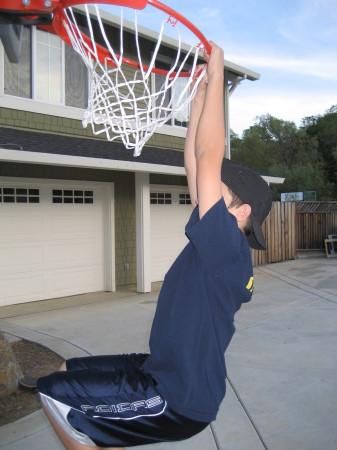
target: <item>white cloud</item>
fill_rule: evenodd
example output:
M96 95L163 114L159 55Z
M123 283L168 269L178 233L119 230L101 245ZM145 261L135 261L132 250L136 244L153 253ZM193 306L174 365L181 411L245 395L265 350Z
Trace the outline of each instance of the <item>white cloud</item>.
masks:
M239 87L230 98L230 126L239 136L243 130L247 129L254 124L254 118L268 113L277 118L288 121L293 121L298 127L303 118L322 114L334 104L337 104L337 89L332 96L331 93L299 92L300 93L292 92L286 93L282 92L270 91L258 92L258 89L253 92L241 92Z
M296 43L300 45L306 42L308 46L309 43L317 38L323 39L322 38L330 36L336 29L335 24L337 17L336 0L307 0L304 2L294 2L291 9L281 18L278 30L283 37L291 42Z
M261 69L270 69L277 70L281 72L286 72L328 80L337 81L337 57L336 53L330 54L331 53L313 55L315 56L296 58L280 57L273 55L262 55L247 53L243 54L231 53L230 54L226 53L226 59L250 68L253 67L258 71Z

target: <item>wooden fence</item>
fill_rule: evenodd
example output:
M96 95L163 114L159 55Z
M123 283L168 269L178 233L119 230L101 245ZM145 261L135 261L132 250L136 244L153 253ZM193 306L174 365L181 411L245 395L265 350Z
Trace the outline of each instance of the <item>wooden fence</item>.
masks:
M272 208L270 214L264 224L263 229L267 245L267 251L262 251L252 250L252 260L254 266L258 265L295 259L298 251L305 250L324 250L324 240L331 234L337 234L337 202L273 202Z
M324 250L324 240L331 234L337 234L337 202L296 202L296 218L297 250Z
M271 211L263 226L263 230L267 245L267 250L265 251L252 250L252 257L253 265L258 265L294 259L296 258L296 228L295 224L296 220L296 206L295 202L273 202Z

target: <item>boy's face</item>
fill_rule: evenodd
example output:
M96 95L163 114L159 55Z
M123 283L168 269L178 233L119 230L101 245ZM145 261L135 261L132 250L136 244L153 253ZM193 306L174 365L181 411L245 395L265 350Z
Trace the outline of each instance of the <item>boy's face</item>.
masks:
M232 193L230 189L222 182L221 181L222 190L222 194L227 208L230 213L235 216L236 220L237 218L238 225L240 229L244 229L246 222L248 218L251 213L251 209L250 205L246 204L245 203L240 206L239 207L235 206L230 207L231 204L233 199Z

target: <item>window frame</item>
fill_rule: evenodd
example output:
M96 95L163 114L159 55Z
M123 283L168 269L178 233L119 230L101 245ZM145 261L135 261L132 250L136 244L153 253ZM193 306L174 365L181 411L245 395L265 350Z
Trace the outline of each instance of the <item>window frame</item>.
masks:
M164 192L164 191L160 189L157 191L151 191L150 194L150 205L159 205L163 206L172 205L173 203L172 192Z
M32 65L31 75L32 95L32 100L49 104L54 104L64 106L68 106L65 103L65 45L66 45L62 39L57 36L61 43L61 89L60 102L50 100L42 99L37 98L37 79L38 75L37 64L37 55L38 53L37 48L38 44L37 35L38 32L45 33L49 33L42 30L38 30L34 25L31 30L31 43ZM48 46L50 48L49 43Z
M9 94L5 94L4 89L4 50L1 40L0 42L0 66L0 107L22 111L24 111L69 119L74 119L82 122L85 108L74 107L65 105L63 100L63 104L37 100L33 91L34 87L32 84L32 89L31 98L21 97ZM186 138L187 128L178 125L166 124L156 130L156 135L168 135L173 137ZM155 74L151 73L151 89L154 89L155 81ZM33 64L33 55L36 50L33 43L33 39L31 37L32 59L32 66ZM90 83L90 77L87 71L87 91L88 89L87 95L89 95ZM31 67L32 76L36 77L34 73L35 68ZM65 55L64 50L65 43L62 41L63 50L61 54ZM65 57L63 55L63 71L65 70L64 65L64 61ZM65 86L63 89L63 99L65 96ZM63 74L63 79L65 83L65 74ZM31 34L36 32L32 31ZM32 27L33 30L36 28Z
M66 105L66 87L65 82L66 78L65 55L65 46L67 45L60 37L61 45L61 101L57 102L50 100L38 99L36 86L37 82L37 55L38 51L37 47L37 28L32 25L30 32L31 60L31 75L30 79L31 87L31 97L23 97L11 94L5 93L5 70L4 66L5 60L5 54L3 45L0 40L0 61L2 61L2 68L0 71L0 106L8 108L40 113L62 117L82 120L85 109L80 107ZM90 77L88 71L86 71L86 102L87 104L89 93L89 85Z
M95 202L94 190L90 189L65 188L64 188L51 188L51 200L53 205L62 205L66 204L77 205L93 205Z
M187 193L179 192L178 197L179 205L190 205L192 204L191 201L190 193Z
M186 134L188 126L190 113L190 105L187 106L188 110L188 118L186 122L187 124L186 126L177 124L175 118L173 117L164 125L162 126L168 128L168 130L185 130L182 134L178 134L182 137L186 137ZM153 73L151 75L151 91L152 95L156 94L156 77L159 76ZM152 115L153 118L155 118L155 110L153 110ZM172 89L174 93L176 86L175 88L175 84L172 88ZM154 96L153 98L154 103L155 101ZM160 76L164 77L165 76L159 75Z
M40 188L31 186L24 186L6 185L8 184L2 185L1 183L0 188L0 205L15 205L40 204Z

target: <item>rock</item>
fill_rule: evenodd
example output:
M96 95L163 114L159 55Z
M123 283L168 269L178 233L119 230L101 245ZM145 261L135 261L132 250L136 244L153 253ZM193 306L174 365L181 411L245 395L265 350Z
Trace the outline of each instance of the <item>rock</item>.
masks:
M19 365L16 360L15 356L13 352L10 344L2 332L0 332L0 398L7 396L11 394L17 390L19 384L19 380L24 376Z

